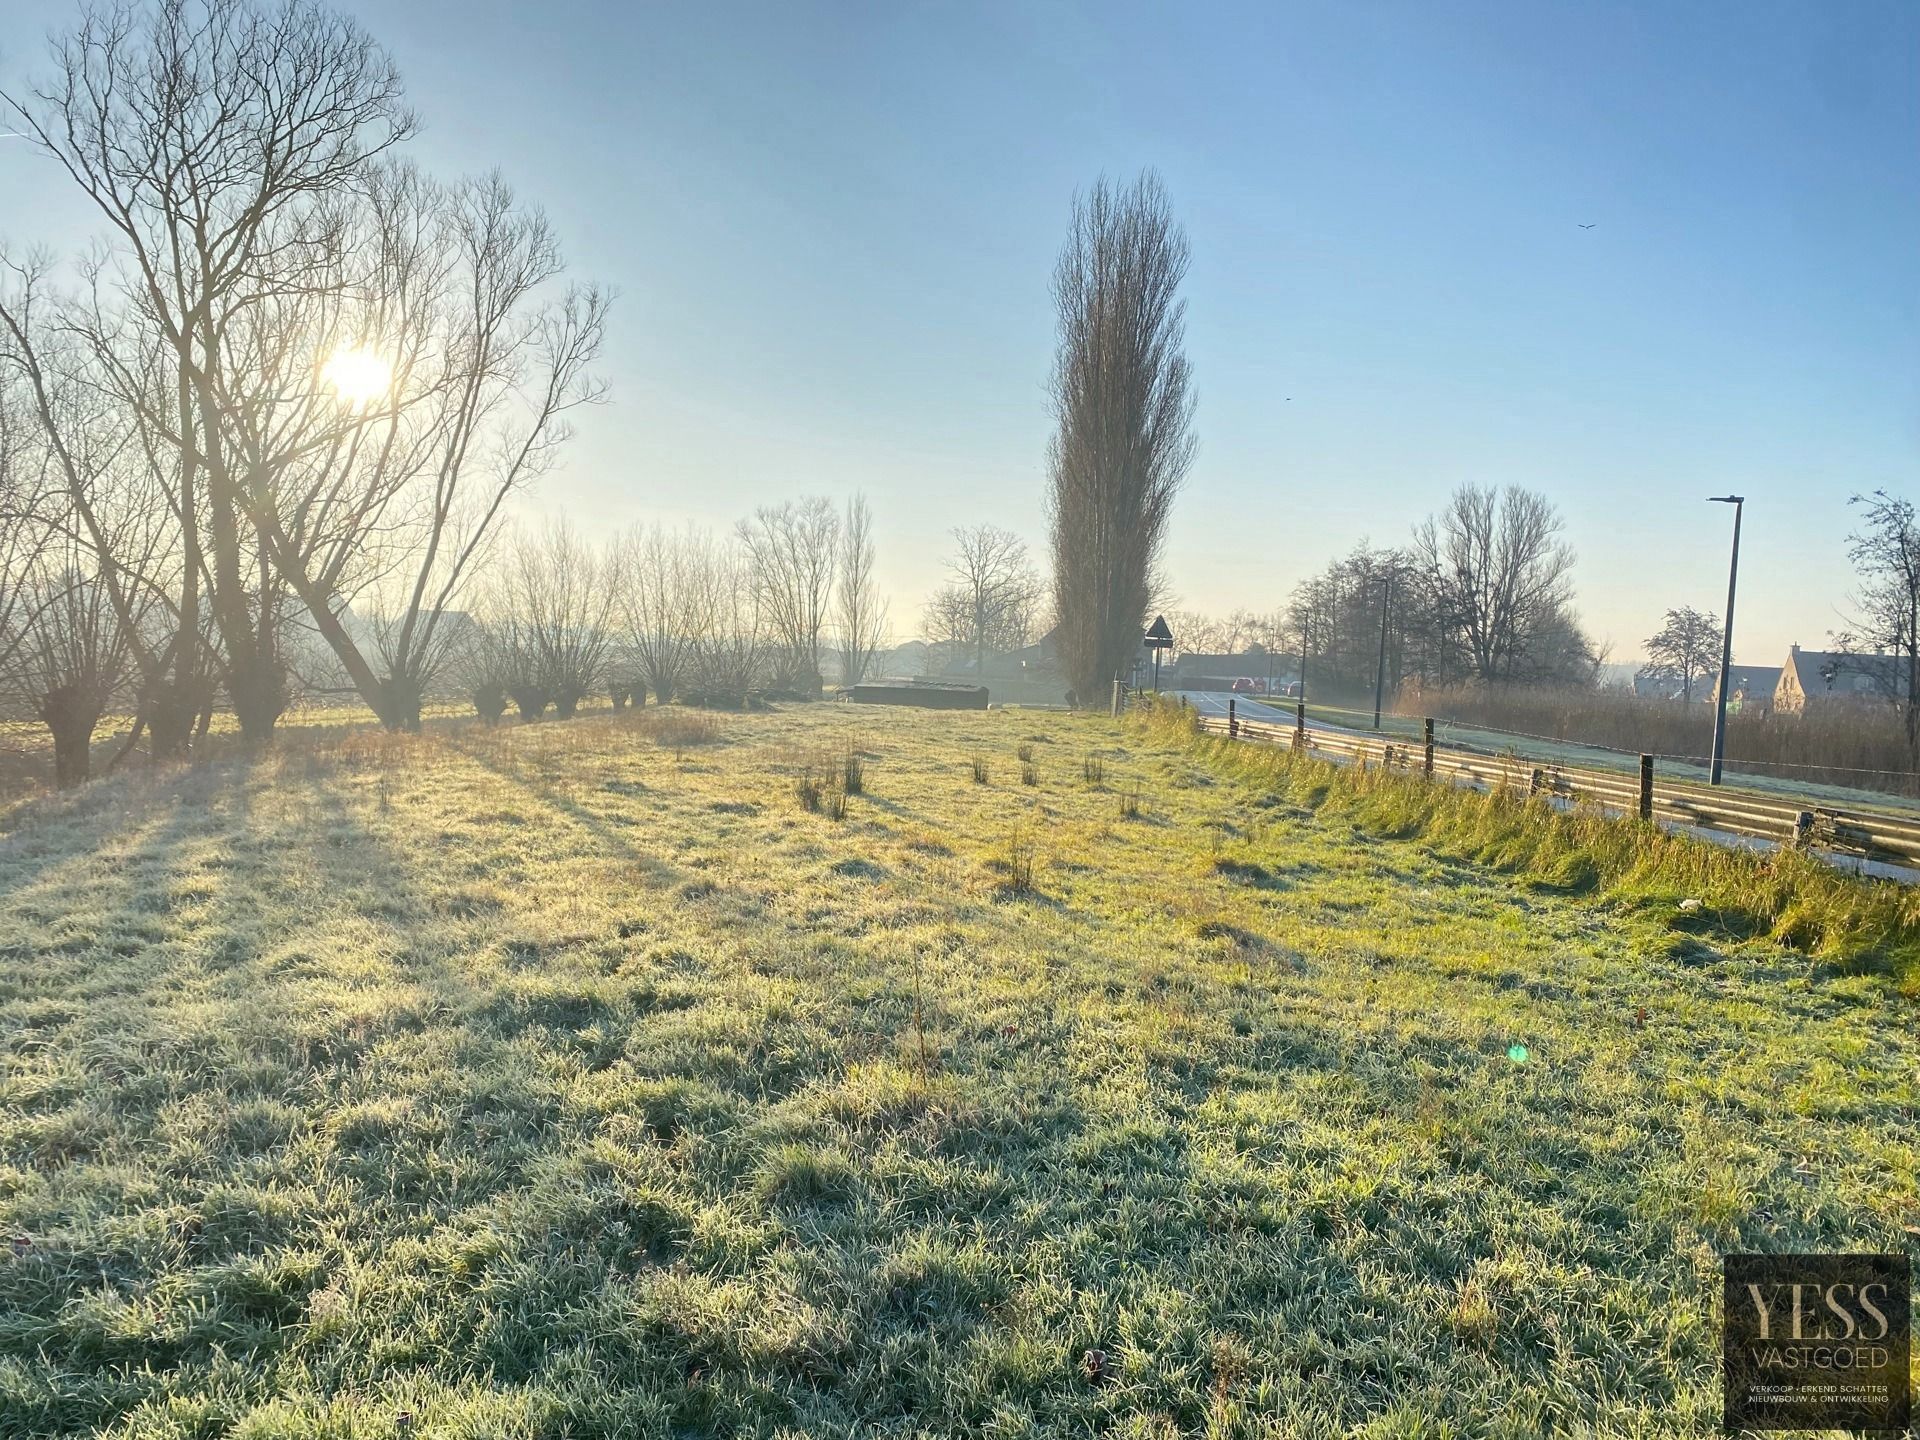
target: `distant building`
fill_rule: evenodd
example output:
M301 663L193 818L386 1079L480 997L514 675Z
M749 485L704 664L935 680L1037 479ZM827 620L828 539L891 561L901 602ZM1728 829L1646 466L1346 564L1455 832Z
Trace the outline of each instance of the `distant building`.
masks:
M1778 679L1773 702L1776 712L1799 713L1833 703L1866 703L1885 700L1906 693L1908 660L1890 655L1808 651L1794 644Z
M1733 665L1728 670L1728 707L1730 711L1754 708L1764 711L1772 707L1783 672L1783 667ZM1717 669L1705 697L1708 704L1717 704L1719 696L1719 679Z

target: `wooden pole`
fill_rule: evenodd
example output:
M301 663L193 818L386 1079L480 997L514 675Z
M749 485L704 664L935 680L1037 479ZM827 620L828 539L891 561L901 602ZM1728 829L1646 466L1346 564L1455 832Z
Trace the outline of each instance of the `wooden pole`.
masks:
M1378 663L1376 677L1373 729L1378 732L1381 727L1382 698L1384 682L1384 670L1391 588L1391 575L1382 578L1381 620Z
M1294 739L1294 748L1304 748L1306 740L1305 702L1303 698L1298 701L1296 709L1296 723Z
M1640 758L1640 771L1638 813L1641 820L1651 821L1653 813L1653 789L1654 755L1643 753Z
M1424 773L1430 780L1434 774L1435 756L1434 719L1426 718L1424 722L1424 746L1423 765Z
M1229 739L1237 738L1238 731L1237 712L1237 699L1230 695L1229 704Z

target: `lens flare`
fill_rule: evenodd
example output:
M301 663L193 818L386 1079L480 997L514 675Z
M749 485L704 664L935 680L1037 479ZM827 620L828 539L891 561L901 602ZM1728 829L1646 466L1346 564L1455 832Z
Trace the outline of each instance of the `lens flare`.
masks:
M392 366L385 358L364 347L343 347L335 352L323 365L320 372L322 382L332 388L341 401L356 409L361 408L384 395L392 383Z

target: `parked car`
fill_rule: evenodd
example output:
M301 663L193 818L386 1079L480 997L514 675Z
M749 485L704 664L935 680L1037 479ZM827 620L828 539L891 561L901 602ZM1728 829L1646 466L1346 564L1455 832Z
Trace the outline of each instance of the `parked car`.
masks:
M1241 677L1233 680L1230 689L1237 694L1256 694L1256 681L1246 677Z

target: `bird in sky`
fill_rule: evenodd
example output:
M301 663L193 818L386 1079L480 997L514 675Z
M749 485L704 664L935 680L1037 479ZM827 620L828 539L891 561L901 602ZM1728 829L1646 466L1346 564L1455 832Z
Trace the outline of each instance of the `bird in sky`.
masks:
M1579 224L1579 228L1586 229L1595 228L1596 221L1594 224Z

